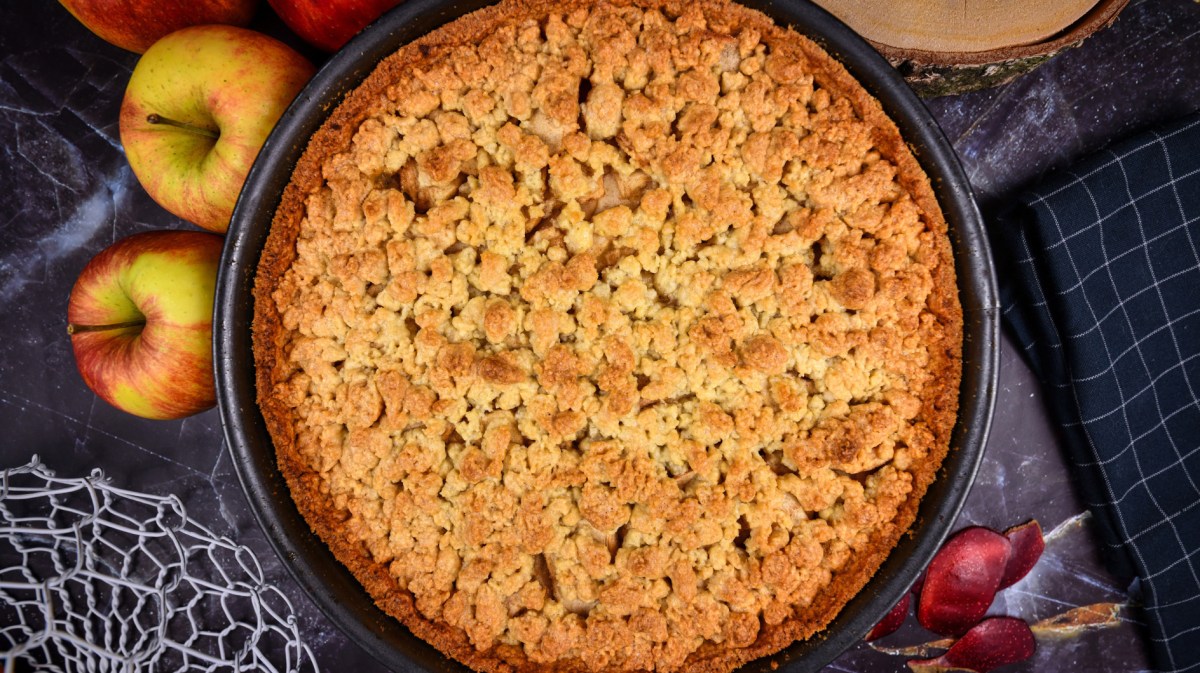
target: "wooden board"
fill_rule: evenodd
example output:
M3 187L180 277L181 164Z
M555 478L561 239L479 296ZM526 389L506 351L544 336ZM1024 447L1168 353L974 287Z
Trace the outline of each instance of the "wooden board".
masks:
M821 5L871 41L902 49L917 49L936 52L983 52L1000 48L1039 43L1066 30L1097 4L1097 0L899 0L888 2L876 0L817 0Z
M1129 0L960 0L951 3L946 0L814 0L866 38L902 73L918 94L928 97L962 93L1005 83L1035 68L1062 51L1080 44L1088 37L1114 22Z

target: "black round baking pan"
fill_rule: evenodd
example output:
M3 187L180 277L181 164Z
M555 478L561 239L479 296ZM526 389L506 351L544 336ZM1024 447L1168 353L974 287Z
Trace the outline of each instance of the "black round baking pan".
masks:
M219 407L234 465L255 515L285 566L332 622L385 665L397 670L412 670L414 663L430 671L467 671L465 666L449 660L378 608L351 573L338 562L299 514L276 464L272 443L257 405L251 337L253 278L276 206L307 141L346 94L371 72L377 63L403 45L464 14L490 4L494 0L408 0L374 23L328 60L279 121L252 168L233 215L218 280L215 313L214 350ZM817 671L860 640L906 592L948 533L970 489L986 443L995 398L998 367L998 305L995 276L983 226L968 181L949 144L926 109L898 75L866 42L825 11L802 0L739 0L816 41L842 63L883 104L928 174L949 223L964 313L964 365L958 422L954 429L950 454L921 504L917 521L862 592L850 601L824 632L740 669L748 673Z

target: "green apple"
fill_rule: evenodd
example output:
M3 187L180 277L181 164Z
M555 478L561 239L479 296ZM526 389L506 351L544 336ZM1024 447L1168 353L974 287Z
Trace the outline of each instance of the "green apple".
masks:
M212 347L212 322L216 277L224 239L217 235L197 231L151 231L124 238L101 252L87 264L72 289L67 310L68 328L78 368L86 384L105 401L129 413L152 419L176 419L202 411L215 405Z
M155 42L166 35L187 26L218 23L244 26L250 23L259 0L195 0L168 3L161 0L59 0L62 5L87 28L109 43L134 52L143 53Z
M151 198L175 215L220 234L227 230L230 216L246 177L262 145L285 109L315 72L313 67L305 58L278 40L246 29L222 25L189 26L165 37L149 48L134 67L120 112L120 137L134 173Z

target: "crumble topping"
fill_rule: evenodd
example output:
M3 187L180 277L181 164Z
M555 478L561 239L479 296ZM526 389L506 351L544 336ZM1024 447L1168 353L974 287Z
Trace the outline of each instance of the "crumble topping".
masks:
M674 14L651 6L603 4L544 16L504 15L482 41L424 46L410 70L383 90L347 146L323 159L320 186L306 196L290 265L269 283L282 334L271 397L285 408L296 453L317 477L314 489L346 518L334 534L352 538L408 592L423 618L461 630L474 648L513 662L579 662L589 670L678 670L705 647L746 648L763 632L803 613L854 558L898 537L897 512L913 496L915 472L927 481L945 449L957 377L945 381L946 355L962 336L937 283L953 282L944 225L920 207L852 98L817 82L807 53L697 2Z

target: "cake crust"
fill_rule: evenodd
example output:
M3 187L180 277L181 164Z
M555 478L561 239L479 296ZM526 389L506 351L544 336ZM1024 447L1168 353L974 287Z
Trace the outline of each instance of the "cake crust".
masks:
M878 103L820 47L752 10L727 2L505 0L431 32L388 58L336 108L305 150L276 212L255 282L254 350L259 404L299 512L384 610L450 657L480 671L677 670L723 672L814 635L859 592L914 520L918 505L946 453L957 410L963 324L946 225L924 173Z

